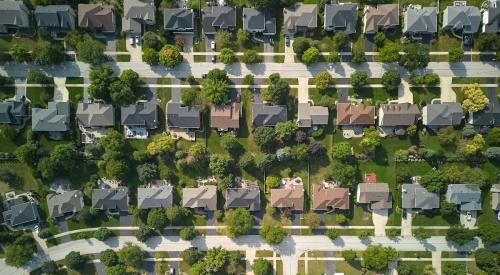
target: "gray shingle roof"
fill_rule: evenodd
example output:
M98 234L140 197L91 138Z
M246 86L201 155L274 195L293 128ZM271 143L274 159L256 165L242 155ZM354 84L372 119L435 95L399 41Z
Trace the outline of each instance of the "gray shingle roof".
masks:
M328 108L321 106L311 106L311 103L298 103L298 123L299 127L311 127L317 125L327 125L329 116Z
M78 190L70 190L72 191L67 191L61 194L49 194L46 198L50 217L55 218L63 216L69 213L76 213L80 211L84 206L83 197L83 193Z
M402 187L403 192L402 193L402 207L409 209L417 209L428 210L432 209L439 208L439 195L434 193L429 192L422 186L418 184L403 184Z
M478 112L470 113L469 116L469 122L476 126L496 126L494 127L500 126L500 104L496 96L496 89L489 89L487 92L487 96L489 100L489 103L486 108Z
M164 9L164 29L170 31L193 31L194 27L194 13L192 9L175 8L173 9Z
M419 109L416 104L404 103L398 104L381 104L379 111L379 126L408 126L416 124L421 114Z
M460 204L460 209L463 211L481 210L481 191L478 185L466 184L450 184L447 189L446 196L446 200L451 203Z
M260 190L258 186L250 186L242 188L226 188L226 208L246 208L252 211L258 211L261 209L260 204Z
M22 125L24 122L26 114L26 107L24 102L18 101L5 101L0 103L0 124Z
M492 209L497 211L500 210L500 184L495 184L491 187L490 191L492 195Z
M193 107L186 106L182 106L181 103L175 102L168 102L166 108L167 123L168 127L178 128L199 129L201 124L200 117L200 112L197 108Z
M392 199L390 194L389 187L387 183L362 183L358 184L357 193L357 203L365 203L370 204L371 209L392 209Z
M324 18L324 28L328 31L342 31L348 34L352 34L356 32L356 29L358 17L357 11L358 5L354 3L340 3L338 4L329 4L325 5Z
M273 126L277 124L275 123L281 122L285 122L287 119L287 107L279 105L266 105L262 103L252 103L252 122L255 127L264 126Z
M403 33L433 34L437 32L437 17L438 9L435 7L428 7L418 8L412 7L407 9L404 15L404 22Z
M429 126L451 126L458 125L462 122L463 112L462 107L459 103L451 102L447 102L439 104L429 104L424 107L422 111L423 115L423 124Z
M95 103L79 103L77 109L76 114L76 118L79 123L84 127L105 127L114 126L115 122L114 112L114 108L111 104Z
M104 210L127 211L129 202L128 191L128 187L118 187L120 188L102 189L93 189L92 196L92 207L96 209Z
M129 126L144 126L148 129L156 129L158 126L158 118L157 103L154 101L148 101L146 102L140 102L127 106L121 108L121 124Z
M5 211L2 213L3 215L4 222L11 227L16 227L36 223L40 220L39 212L38 211L38 207L35 203L31 202L25 202L22 198L18 197L19 198L8 200L6 203Z
M288 33L294 33L300 31L305 31L311 29L317 28L318 6L315 4L310 4L296 3L291 6L283 9L284 17L284 26Z
M206 210L213 211L217 210L217 186L202 186L197 188L183 188L183 207L192 208L201 208Z
M51 31L70 31L75 29L75 22L76 16L74 10L68 5L49 5L47 6L36 6L35 13L36 22L39 27L44 27Z
M202 10L202 20L203 32L206 34L213 34L219 29L230 29L236 27L236 11L233 7L225 6L212 6L210 7L204 7Z
M442 28L446 30L450 30L452 29L457 30L461 30L465 33L474 33L478 31L481 20L481 16L480 12L478 8L474 6L448 6L445 10L443 14L443 24Z
M122 18L122 31L129 31L135 33L141 33L142 24L155 25L155 14L156 8L153 0L123 0L123 11L124 16Z
M21 28L21 27L25 28L30 26L30 12L27 8L22 1L0 1L0 32L7 32L6 26L13 26Z
M68 131L70 126L70 106L69 102L48 102L48 109L32 108L32 131L61 132Z
M164 185L156 188L138 188L138 196L137 194L138 208L140 209L163 208L167 208L172 206L173 200L173 186Z
M243 30L254 33L262 33L272 35L276 33L276 19L270 16L268 12L260 10L253 8L243 8Z
M107 5L97 4L78 4L78 26L81 28L86 28L99 31L106 32L115 32L116 28L115 15L112 7Z
M500 0L491 0L489 3L490 6L483 11L483 32L492 33L498 33L500 30ZM497 6L493 6L494 3Z

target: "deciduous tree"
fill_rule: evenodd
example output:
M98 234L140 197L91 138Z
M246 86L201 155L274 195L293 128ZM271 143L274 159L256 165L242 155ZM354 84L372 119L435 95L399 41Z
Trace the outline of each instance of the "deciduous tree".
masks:
M267 223L263 224L259 231L259 233L266 241L268 243L272 245L276 245L281 243L287 234L286 230L283 228L281 224L277 223Z
M322 71L317 74L315 78L315 82L316 88L322 90L327 89L332 83L333 85L333 79L331 75L326 71Z
M269 76L270 83L267 89L264 90L263 95L264 100L269 101L275 104L286 104L287 100L289 96L290 87L288 82L282 79L278 73L274 73Z
M461 89L465 96L465 98L462 102L462 107L467 111L472 112L476 112L482 110L489 104L489 100L481 89L478 84L471 84L466 86L465 86Z
M159 63L168 68L173 68L182 62L183 58L181 53L179 49L175 46L166 44L159 52Z
M138 268L142 267L145 254L141 249L139 246L128 243L122 248L117 253L120 260L122 262L126 265L131 267Z
M394 70L388 70L383 74L381 82L385 87L388 90L393 90L397 89L401 82L401 77L398 71Z
M399 64L407 69L407 70L412 71L425 68L430 61L430 56L428 47L420 43L411 43L404 46L403 49L404 53L400 58Z
M252 228L253 224L253 220L252 216L248 210L244 208L236 208L228 211L225 218L224 222L226 226L226 232L229 238L236 238L240 236L248 234Z
M224 48L220 51L219 60L220 61L225 64L230 64L234 62L235 60L235 55L233 50L229 48Z
M362 71L356 71L350 75L350 82L354 89L358 89L368 84L368 76L366 72Z
M320 53L318 49L315 47L310 47L302 54L301 59L306 65L310 65L314 64L318 62L320 57Z

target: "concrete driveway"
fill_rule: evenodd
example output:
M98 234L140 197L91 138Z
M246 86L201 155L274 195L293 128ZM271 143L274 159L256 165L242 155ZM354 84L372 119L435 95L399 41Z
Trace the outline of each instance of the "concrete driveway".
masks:
M289 38L290 40L289 45L288 47L285 43L285 56L284 63L294 63L295 59L295 53L294 53L292 45L293 45L293 38L291 35Z
M214 52L211 48L211 41L214 41L214 36L210 35L206 35L204 40L205 46L205 52ZM205 61L207 62L211 62L211 55L206 55L205 57Z
M375 229L375 236L386 236L385 228L388 220L388 209L380 209L378 210L372 210L372 218Z
M130 45L130 37L132 37L128 34L127 33L126 40L126 48L130 55L130 62L142 62L142 49L141 45L136 45L138 44L132 45Z
M217 222L214 216L214 212L212 211L208 211L206 214L206 225L208 226L212 226L217 225ZM216 229L207 229L207 236L213 235L217 235Z
M67 223L65 219L63 218L61 219L57 219L55 223L55 225L58 231L61 233L69 231ZM69 235L65 235L61 237L61 242L68 242L72 240L71 236Z
M119 216L119 225L122 226L133 226L133 216L127 212L121 212ZM131 235L133 234L132 230L124 230L120 232L120 234L125 235Z
M184 58L185 58L187 62L191 63L194 62L194 56L192 55L193 49L193 34L182 34L182 35L184 39L184 44L183 49L184 53L186 53L189 55L185 55Z
M290 219L292 223L293 226L300 226L301 224L300 219L301 221L301 214L299 213L292 213L290 217ZM300 229L295 229L294 227L291 232L292 235L300 235Z
M471 220L469 221L467 220L466 215L467 211L461 211L460 214L460 221L462 225L466 228L473 229L475 225L477 218L477 211L469 211L471 214Z
M338 95L338 103L347 103L348 101L348 88L339 88L337 89ZM349 79L347 78L338 78L337 80L337 84L349 84Z
M264 41L263 46L264 50L263 48L264 53L272 53L274 52L274 48L271 44L270 42L271 38L270 36L264 36L263 39ZM274 62L274 57L269 55L265 55L263 59L264 63L273 62Z
M374 50L374 35L372 34L365 34L364 37L364 48L365 52L373 52ZM365 57L367 62L372 62L373 60L373 56L367 56Z
M412 211L408 209L403 209L402 221L401 226L401 236L412 236Z
M413 95L410 89L409 84L405 78L401 79L401 83L398 88L398 103L413 103Z
M452 77L440 77L440 82L441 92L440 99L441 97L441 102L456 102L456 94L452 88L451 86L452 82Z
M106 36L105 34L106 47L106 51L116 51L116 38L114 34L107 34Z

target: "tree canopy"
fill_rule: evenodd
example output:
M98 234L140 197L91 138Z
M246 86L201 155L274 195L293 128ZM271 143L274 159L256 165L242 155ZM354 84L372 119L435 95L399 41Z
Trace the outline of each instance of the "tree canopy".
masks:
M252 228L253 224L253 220L252 216L248 210L244 208L237 208L229 210L226 214L225 218L226 232L229 238L236 238L240 236L248 234Z
M464 245L469 242L473 240L476 235L476 233L472 230L465 228L461 226L453 226L447 231L446 238L447 241L451 241L459 245Z
M176 147L175 144L175 140L170 137L169 135L165 135L159 134L160 135L155 135L152 139L152 141L148 144L146 149L149 154L154 156L157 155L167 154L172 153L174 152Z
M388 90L393 90L397 89L401 82L401 76L398 71L394 70L388 70L383 74L381 82L385 87Z
M64 261L65 266L73 270L77 270L81 269L87 260L88 259L84 256L80 254L80 252L75 251L71 251L65 256Z
M287 100L289 96L290 87L288 82L281 78L278 73L274 73L269 76L270 83L267 89L264 90L263 95L264 100L269 101L275 104L282 104L282 105L286 104Z
M358 71L356 71L350 75L350 82L354 89L358 89L368 84L368 76L366 72L357 70Z
M333 84L333 79L330 73L326 71L322 71L317 74L315 78L315 84L317 89L323 90L329 87L329 85Z
M252 269L255 275L272 275L273 273L273 267L270 261L260 258L258 258L254 260L252 265Z
M318 62L320 57L320 53L318 49L315 47L310 47L302 54L301 59L306 65L310 65L314 64Z
M478 84L470 84L461 88L461 91L465 94L465 98L462 102L462 106L466 111L475 112L482 110L489 104L489 100L481 89Z
M234 51L230 48L224 48L220 51L220 55L218 57L219 61L225 64L230 64L234 62L235 60L235 56Z
M388 247L384 247L380 245L370 245L363 253L363 262L366 268L370 270L379 271L387 270L389 261L397 260L397 253L395 249Z
M105 61L106 57L104 54L105 49L104 45L100 42L94 39L88 35L85 35L82 41L78 42L76 46L76 51L77 59L84 62L89 63L93 65L99 64Z
M181 53L180 52L179 48L175 46L166 44L158 53L159 57L159 63L168 68L173 68L182 62L183 58Z
M268 243L273 245L281 243L287 234L286 230L283 228L281 224L277 223L266 223L264 224L263 224L259 231L259 233L266 241Z
M128 266L136 268L138 268L142 267L145 254L141 249L139 246L128 243L122 248L117 252L119 258L121 262Z
M428 47L420 43L411 43L404 46L403 48L404 54L400 58L399 64L407 69L407 70L412 71L419 69L426 68L428 63L430 62L430 56Z

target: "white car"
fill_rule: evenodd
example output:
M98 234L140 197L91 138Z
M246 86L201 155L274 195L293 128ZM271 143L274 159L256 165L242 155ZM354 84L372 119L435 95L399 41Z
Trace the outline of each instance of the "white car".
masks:
M211 50L215 51L216 47L215 41L211 41L210 46Z
M139 36L135 36L135 44L138 45L140 44L140 37Z
M170 266L169 273L171 275L175 275L175 268L171 267Z
M129 42L131 46L135 46L135 41L134 37L130 37Z
M500 210L497 215L497 220L499 220L500 222Z
M36 225L33 227L33 231L38 234L40 231L40 229L38 225Z
M471 213L472 212L468 211L466 213L466 217L467 221L471 221L472 218Z

